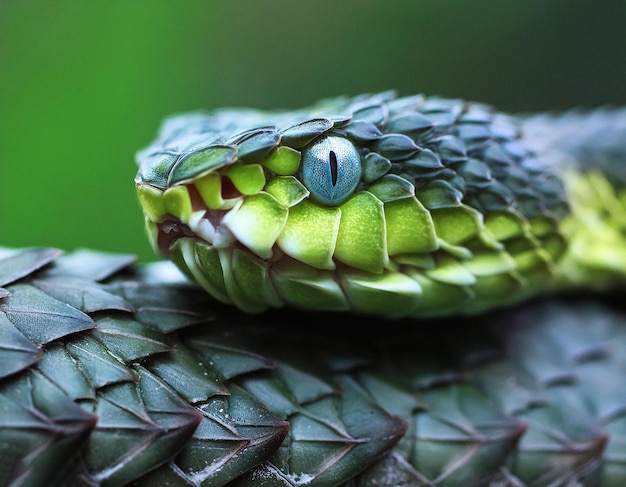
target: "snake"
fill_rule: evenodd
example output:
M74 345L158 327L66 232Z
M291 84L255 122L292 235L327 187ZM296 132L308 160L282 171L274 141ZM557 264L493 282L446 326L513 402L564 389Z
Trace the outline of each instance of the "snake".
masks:
M228 108L174 115L165 120L154 141L137 154L136 189L150 243L164 261L136 262L136 256L82 249L66 253L53 248L0 249L0 485L156 485L317 486L508 486L623 485L625 476L626 344L623 295L626 261L626 109L612 107L511 115L482 103L420 95L399 96L392 91L325 99L302 109L268 110ZM388 328L386 319L406 319L421 326Z
M484 103L421 94L401 96L394 91L322 99L303 109L267 110L231 107L173 115L163 122L154 141L137 153L136 190L151 245L160 256L168 258L216 299L252 314L283 307L320 311L341 311L387 318L417 318L475 314L524 301L535 295L583 288L601 291L623 285L626 275L626 111L617 108L511 115Z

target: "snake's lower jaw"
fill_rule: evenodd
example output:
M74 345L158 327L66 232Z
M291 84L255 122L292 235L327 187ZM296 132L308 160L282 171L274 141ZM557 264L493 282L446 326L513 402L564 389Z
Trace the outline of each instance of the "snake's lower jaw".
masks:
M463 205L443 211L427 211L415 196L384 202L370 192L359 192L337 208L320 208L304 198L289 207L267 192L241 198L219 209L207 208L194 194L194 189L183 186L171 193L140 186L139 195L144 207L160 209L146 212L148 233L156 250L176 263L186 275L198 282L215 298L249 312L259 312L269 308L286 306L314 310L353 311L359 313L391 317L443 315L455 312L470 313L514 302L547 286L552 280L556 259L564 252L563 240L552 222L536 220L532 226L516 213L498 213L483 219L480 213ZM447 224L449 219L456 220L456 225Z

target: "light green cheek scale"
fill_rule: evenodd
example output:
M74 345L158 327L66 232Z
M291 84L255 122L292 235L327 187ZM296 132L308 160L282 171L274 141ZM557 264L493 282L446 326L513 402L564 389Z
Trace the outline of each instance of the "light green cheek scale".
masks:
M232 110L175 118L165 123L156 141L138 155L137 193L153 248L176 264L217 299L252 313L283 306L315 310L344 310L391 317L415 317L473 313L522 300L537 293L579 285L604 287L626 275L625 227L626 215L624 190L580 162L558 163L526 146L522 124L483 105L419 96L400 98L388 93L327 101L306 110L280 113ZM340 137L353 144L361 158L361 181L339 206L321 205L301 179L303 154L322 137ZM328 175L341 178L342 162L339 157L336 170L329 161Z

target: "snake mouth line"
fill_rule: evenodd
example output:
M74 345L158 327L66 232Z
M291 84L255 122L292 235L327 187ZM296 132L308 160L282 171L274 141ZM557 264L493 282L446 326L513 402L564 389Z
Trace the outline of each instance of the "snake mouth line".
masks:
M157 224L158 231L157 246L160 253L165 256L169 256L171 247L179 239L188 237L199 239L216 248L225 248L236 244L236 238L223 222L225 215L240 201L243 196L235 187L227 176L221 175L221 197L226 203L225 208L217 209L212 209L207 206L194 185L186 185L191 205L191 213L187 222L183 222L179 217L171 214L164 217Z

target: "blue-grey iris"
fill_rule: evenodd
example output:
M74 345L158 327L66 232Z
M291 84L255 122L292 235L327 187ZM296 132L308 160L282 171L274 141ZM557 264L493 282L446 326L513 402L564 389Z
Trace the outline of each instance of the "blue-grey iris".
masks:
M351 142L345 138L334 136L327 136L319 139L304 149L302 155L302 181L309 190L313 200L328 206L336 206L342 203L353 193L361 178L361 159L357 150Z

